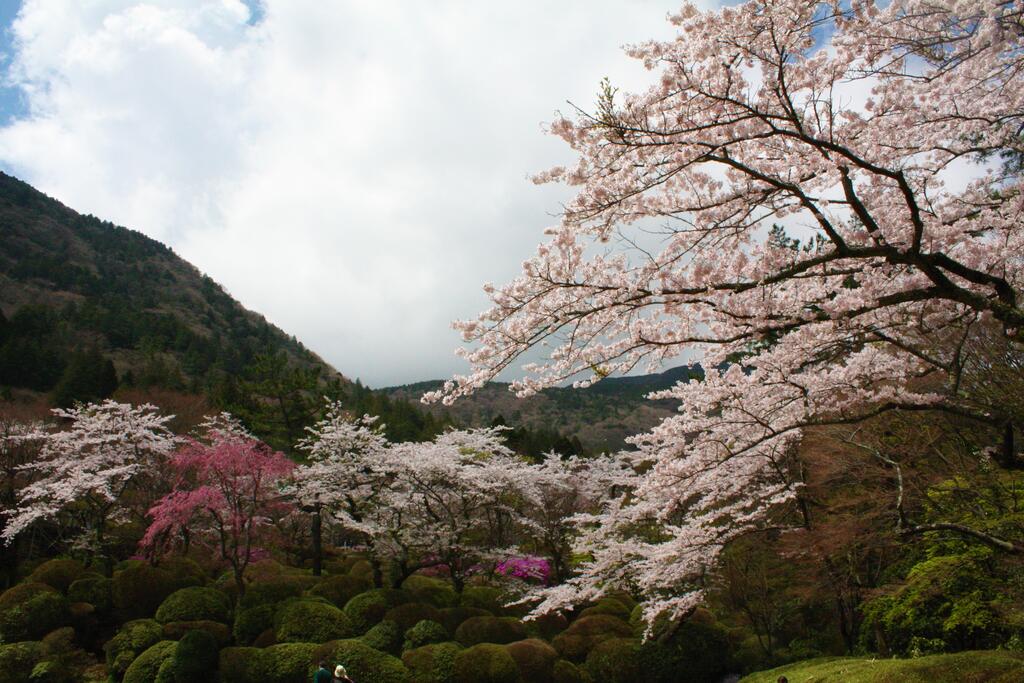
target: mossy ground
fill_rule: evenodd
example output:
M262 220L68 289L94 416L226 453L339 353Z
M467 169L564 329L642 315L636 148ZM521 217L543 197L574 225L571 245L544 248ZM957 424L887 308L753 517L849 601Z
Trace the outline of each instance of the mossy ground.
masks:
M776 683L780 676L785 676L789 683L1011 683L1024 681L1024 654L1006 651L969 651L959 653L927 656L913 659L823 658L794 663L771 670L754 673L743 678L740 683Z

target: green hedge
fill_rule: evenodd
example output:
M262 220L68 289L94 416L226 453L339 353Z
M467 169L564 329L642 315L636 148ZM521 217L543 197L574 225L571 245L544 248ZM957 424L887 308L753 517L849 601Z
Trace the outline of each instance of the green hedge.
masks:
M373 648L396 656L400 654L404 640L403 632L395 622L384 620L374 626L358 639L365 644Z
M410 673L400 659L371 648L358 640L350 639L329 642L317 648L313 657L313 661L326 660L332 667L338 664L344 665L350 677L359 683L413 683Z
M519 672L515 661L504 646L490 643L482 643L460 651L455 657L453 682L458 683L517 683Z
M466 646L471 646L481 643L487 643L504 644L526 639L528 635L525 625L520 621L511 617L501 617L482 616L468 618L456 629L455 640Z
M372 582L368 580L344 575L333 575L324 578L315 586L309 590L308 594L326 599L339 608L343 608L347 602L357 595L372 588Z
M178 643L173 641L160 641L147 649L138 656L127 669L123 679L123 683L175 683L173 669L173 659Z
M274 617L274 631L276 639L279 643L292 642L321 643L355 635L352 623L343 611L329 603L311 599L298 599L284 603L278 607Z
M173 671L175 683L210 683L217 680L216 670L218 665L218 655L220 644L215 636L204 630L191 630L182 636L174 653L173 662Z
M53 587L42 583L23 583L4 592L0 597L0 642L12 643L22 641L38 640L48 632L70 623L70 616L68 603L65 597Z
M70 603L82 602L92 604L100 614L107 614L113 606L112 588L113 584L112 580L104 577L87 577L76 580L69 585L67 596Z
M439 623L443 617L442 613L432 605L415 602L410 602L391 608L384 616L384 621L391 621L397 624L403 633L421 621L427 620Z
M533 683L551 683L555 663L559 658L558 654L550 644L538 639L528 639L507 644L506 649L516 663L521 679Z
M273 629L276 606L272 604L268 604L246 609L237 610L233 628L233 634L236 641L239 645L250 645L266 630Z
M427 620L423 620L414 625L412 628L406 630L404 634L403 650L408 650L418 648L430 644L443 642L448 640L449 635L447 629L441 624L435 621Z
M418 575L414 575L407 578L402 584L402 589L409 593L412 598L418 602L427 603L437 608L453 607L459 605L459 596L449 582L436 578Z
M505 598L503 593L500 589L489 586L466 586L463 591L460 598L460 606L487 610L493 614L498 615L504 614L505 610Z
M630 619L632 609L618 599L605 597L600 600L595 604L583 610L580 614L580 617L600 614L604 614L614 616L622 619L626 621Z
M38 566L26 580L30 582L47 584L63 593L67 593L68 589L73 582L82 577L87 571L85 566L77 560L59 558L49 560Z
M560 659L556 661L552 671L552 683L589 683L592 679L581 670L574 664L564 659Z
M44 648L41 642L20 642L0 645L0 683L25 683L29 678L35 665L41 661L45 655Z
M262 649L247 647L231 647L222 649L219 654L219 670L222 683L307 683L313 679L315 657L314 652L317 646L311 643L284 643Z
M452 683L454 677L456 656L462 650L461 646L453 642L444 642L422 646L406 651L402 657L402 661L412 674L416 683Z
M159 622L165 624L172 622L205 620L223 623L228 623L231 607L228 597L223 593L213 588L197 587L179 589L167 597L157 609L155 618Z
M592 649L599 643L614 638L627 638L633 636L633 630L628 623L614 616L600 614L577 618L567 630L552 639L552 644L562 657L574 662L583 662Z
M481 616L493 616L492 612L479 608L457 606L452 608L446 608L441 610L441 622L451 635L454 635L458 627L469 618Z
M264 605L273 605L284 601L290 598L300 597L305 590L303 582L286 578L279 578L275 580L252 584L246 587L245 593L239 603L240 608L247 609Z
M113 578L112 591L113 602L122 620L136 619L153 616L157 609L165 599L177 590L196 584L196 577L185 575L177 576L165 569L144 564L128 565L122 571L115 571Z
M349 618L356 633L365 633L374 625L382 620L387 612L392 608L410 601L408 594L401 590L387 589L372 589L352 598L345 606L344 611Z
M587 656L584 668L593 679L612 683L633 683L640 680L653 681L652 673L644 664L642 657L641 642L633 638L612 638L596 644Z
M232 630L226 625L219 622L207 620L194 620L172 622L164 625L162 629L163 638L169 640L180 640L189 633L195 631L202 631L210 635L220 647L226 646L232 639Z
M153 645L162 640L162 626L154 620L148 619L143 619L129 622L123 625L118 633L104 645L107 665L111 678L115 681L120 681L130 665L138 655Z

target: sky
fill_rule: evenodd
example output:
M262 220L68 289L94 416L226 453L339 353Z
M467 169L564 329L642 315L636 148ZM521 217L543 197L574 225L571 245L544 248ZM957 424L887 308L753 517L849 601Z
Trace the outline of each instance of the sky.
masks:
M544 132L544 125L573 103L591 108L603 76L625 91L640 89L654 78L621 52L624 44L674 35L665 17L681 5L677 0L521 0L509 3L436 0L430 2L282 0L0 0L0 167L77 210L135 229L163 242L223 285L238 300L297 338L345 374L375 387L449 376L468 369L452 352L461 342L450 321L474 317L488 306L481 286L515 278L570 194L565 187L532 185L529 175L574 159L565 144Z

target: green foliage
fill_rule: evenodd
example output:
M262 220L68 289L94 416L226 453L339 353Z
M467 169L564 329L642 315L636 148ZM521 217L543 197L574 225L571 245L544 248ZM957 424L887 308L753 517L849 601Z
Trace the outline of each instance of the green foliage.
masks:
M347 575L331 575L324 578L316 585L308 590L308 595L325 598L339 608L343 608L347 602L357 595L372 588L372 581Z
M190 621L207 620L225 623L229 622L230 604L228 597L223 593L213 588L197 587L179 589L167 597L157 609L155 618L159 622L165 624L177 621Z
M925 654L939 650L957 650L999 645L1008 637L1000 611L1000 603L1003 597L1003 585L994 578L991 550L975 548L962 554L931 557L917 564L908 572L904 584L890 594L878 596L864 605L865 625L864 633L881 634L885 641L879 645L899 654Z
M301 596L305 589L301 580L282 577L272 580L255 583L247 587L245 593L240 602L240 608L247 609L263 605L273 605L287 599Z
M455 658L462 648L455 642L443 642L419 647L406 651L402 657L402 661L411 672L416 683L450 683L454 682Z
M560 613L548 613L526 622L526 626L529 633L533 636L540 636L546 640L550 640L557 635L565 630L569 626L569 622L566 616Z
M218 662L218 653L220 644L216 638L205 630L191 630L183 635L174 653L173 670L175 683L204 683L215 680L215 673Z
M353 636L354 632L352 623L343 611L325 601L321 602L310 599L299 599L286 602L279 606L274 618L274 629L277 642L307 642L320 643Z
M371 648L361 641L351 639L334 641L324 644L316 649L313 656L313 661L325 660L333 664L343 664L351 677L357 682L392 683L411 683L411 677L409 672L398 658Z
M466 586L461 595L460 606L487 610L493 614L498 615L502 614L505 610L504 605L505 601L503 593L500 589L489 586Z
M456 629L455 640L466 646L475 645L479 643L490 643L503 644L525 639L528 635L524 623L512 617L502 617L482 616L468 618Z
M642 658L640 641L632 638L610 638L595 645L588 654L584 666L589 675L596 680L612 683L629 683L640 680L655 681Z
M448 640L449 634L443 625L435 621L427 620L423 620L406 630L404 636L403 650L408 650L418 648L430 644L443 642Z
M123 683L174 683L173 660L178 643L173 641L160 641L142 652L130 665L124 675Z
M393 607L385 615L383 620L395 622L402 632L412 627L419 622L425 620L440 622L443 616L437 608L427 604L414 602L410 602Z
M47 633L69 622L70 616L66 598L55 589L43 583L25 583L11 588L0 595L0 642L12 643L17 641L38 640Z
M306 683L313 679L316 645L309 643L286 643L271 646L264 649L245 647L232 647L222 649L219 654L219 672L223 683Z
M398 656L401 652L403 641L403 631L397 623L385 619L373 627L358 639L372 648Z
M163 601L177 590L196 584L195 578L187 575L176 575L165 569L144 564L130 566L115 572L113 577L112 594L114 605L122 619L132 619L152 616Z
M456 606L459 601L459 597L450 583L441 579L419 575L411 575L402 584L402 589L409 593L412 598L418 602L427 603L437 608L447 608Z
M120 681L130 665L141 653L158 642L162 640L162 629L159 623L150 619L142 619L129 622L123 625L118 633L104 645L107 665L112 679L116 681Z
M70 407L76 402L97 402L110 397L118 387L118 378L112 361L102 355L98 349L93 347L84 352L78 351L72 353L68 362L53 391L53 403L61 407Z
M404 591L389 589L372 589L352 598L345 606L344 611L349 618L356 633L364 633L374 625L382 620L389 609L409 601L408 595Z
M458 683L515 683L518 679L518 669L515 661L504 646L490 643L481 643L458 652L455 658L453 682Z
M460 625L469 618L481 616L494 616L488 610L470 607L455 607L451 608L446 608L441 610L442 618L442 623L451 635L453 636L459 625Z
M558 653L547 643L538 639L528 639L508 644L506 648L518 667L520 678L525 681L530 681L536 683L551 683L555 663L558 658Z
M28 680L34 667L45 655L42 643L36 642L19 642L10 644L0 644L0 683L23 683Z
M49 560L38 566L25 581L46 584L66 594L70 585L85 574L86 570L85 566L77 560L60 558Z
M784 675L789 681L814 681L824 683L964 683L968 682L1003 683L1015 683L1024 679L1024 654L1001 651L969 651L960 653L937 655L908 659L833 657L798 662L770 670L750 674L742 679L740 683L775 683Z
M575 664L563 659L559 659L555 663L552 670L552 675L551 679L552 683L582 683L589 682L589 677L585 679L584 674Z
M233 629L233 635L239 644L248 645L252 644L260 634L269 629L273 629L276 606L272 604L267 604L237 611Z
M577 618L566 631L553 638L552 644L562 657L574 662L583 662L589 653L598 643L614 638L630 638L633 634L633 629L623 620L610 615L599 614Z
M103 614L109 612L113 605L112 592L113 580L103 577L89 577L76 580L69 585L67 592L68 600L72 603L82 602L92 604L98 613Z
M221 646L227 645L232 640L232 630L225 624L219 622L207 620L195 620L193 621L178 621L165 624L162 629L163 638L169 640L179 640L192 631L200 630L210 635Z
M624 620L629 620L631 615L631 610L618 599L605 597L601 599L595 604L581 611L580 616L587 616L599 614L611 615Z

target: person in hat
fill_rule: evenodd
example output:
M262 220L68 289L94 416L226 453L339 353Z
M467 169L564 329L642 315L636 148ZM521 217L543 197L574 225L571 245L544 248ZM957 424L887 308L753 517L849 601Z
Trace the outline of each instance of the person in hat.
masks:
M354 683L351 678L347 674L347 672L344 666L338 663L334 671L333 683Z

